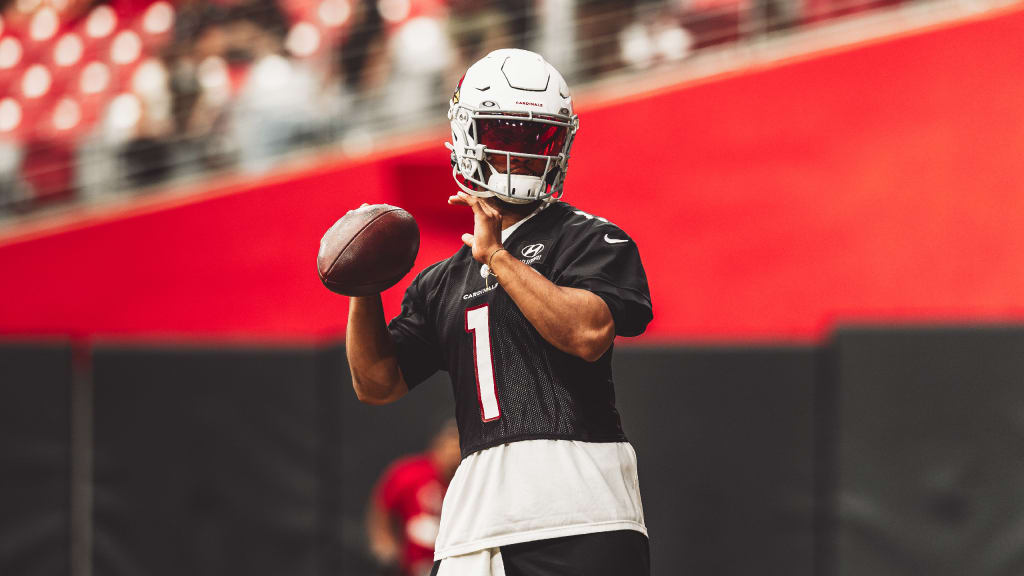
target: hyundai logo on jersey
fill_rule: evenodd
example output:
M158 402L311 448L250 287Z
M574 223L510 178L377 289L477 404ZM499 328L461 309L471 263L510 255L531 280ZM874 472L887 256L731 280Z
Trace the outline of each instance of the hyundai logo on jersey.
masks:
M521 251L522 256L528 258L532 258L536 257L541 253L544 248L544 244L532 244L524 247Z

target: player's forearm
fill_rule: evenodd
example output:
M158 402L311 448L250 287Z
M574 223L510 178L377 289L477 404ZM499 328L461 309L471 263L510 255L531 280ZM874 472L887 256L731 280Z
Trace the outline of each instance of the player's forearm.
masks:
M349 316L346 334L346 351L352 377L353 387L359 400L371 404L384 404L395 401L404 395L408 389L400 371L394 346L387 328L381 300L379 295L367 297L354 297L350 299Z
M378 562L386 565L394 563L397 559L399 548L399 542L393 533L393 529L386 512L375 502L371 502L368 508L366 523L368 541L371 552Z
M601 298L585 290L557 286L506 251L496 253L492 260L493 272L499 277L502 287L515 302L524 315L545 340L562 351L591 362L596 361L608 350L614 339L614 322L606 304Z

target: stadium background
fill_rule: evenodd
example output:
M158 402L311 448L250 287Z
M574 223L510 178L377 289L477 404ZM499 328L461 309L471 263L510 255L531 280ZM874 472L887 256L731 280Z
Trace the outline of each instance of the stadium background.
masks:
M1020 574L1024 566L1021 450L1024 446L1024 173L1018 160L1024 147L1024 7L1014 2L966 1L533 1L511 2L292 0L277 2L21 1L4 3L0 45L0 486L0 574L372 574L361 524L374 477L394 456L418 450L450 411L446 379L439 376L393 407L362 407L351 392L342 350L347 301L322 289L312 266L320 235L339 215L363 202L397 203L417 216L423 238L417 269L455 251L467 216L443 204L451 188L442 115L460 69L493 43L539 49L567 74L577 99L581 126L568 179L566 200L618 224L637 239L650 280L656 317L643 337L617 343L615 374L624 425L638 452L655 574L917 575ZM385 294L385 309L393 315L408 278Z

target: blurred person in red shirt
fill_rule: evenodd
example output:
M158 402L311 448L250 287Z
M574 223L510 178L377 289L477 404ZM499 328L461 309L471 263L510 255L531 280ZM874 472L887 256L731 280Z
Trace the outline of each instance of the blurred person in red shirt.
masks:
M377 562L391 574L400 574L404 576L427 576L432 568L435 540L438 533L443 498L449 483L461 459L458 430L454 420L448 420L432 439L426 452L401 458L392 463L379 478L370 499L367 515L367 533L370 551Z

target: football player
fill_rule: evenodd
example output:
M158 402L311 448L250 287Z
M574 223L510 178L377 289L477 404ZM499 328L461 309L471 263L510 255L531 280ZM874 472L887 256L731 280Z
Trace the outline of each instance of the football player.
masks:
M642 334L653 315L647 281L636 244L618 226L559 201L578 124L567 85L561 75L537 53L508 49L493 52L469 68L450 102L452 174L460 191L447 202L473 210L473 234L463 234L464 247L449 258L424 269L406 290L400 314L386 325L380 296L352 298L347 329L347 352L357 397L368 403L394 402L439 369L451 376L463 458L445 495L432 575L447 576L527 575L643 576L649 573L648 544L638 485L636 457L623 432L614 400L611 360L614 337Z
M399 569L403 576L426 576L432 568L434 543L438 531L443 494L460 461L458 430L453 420L448 422L437 432L424 453L401 458L392 463L379 478L367 507L367 538L371 553L380 567Z

